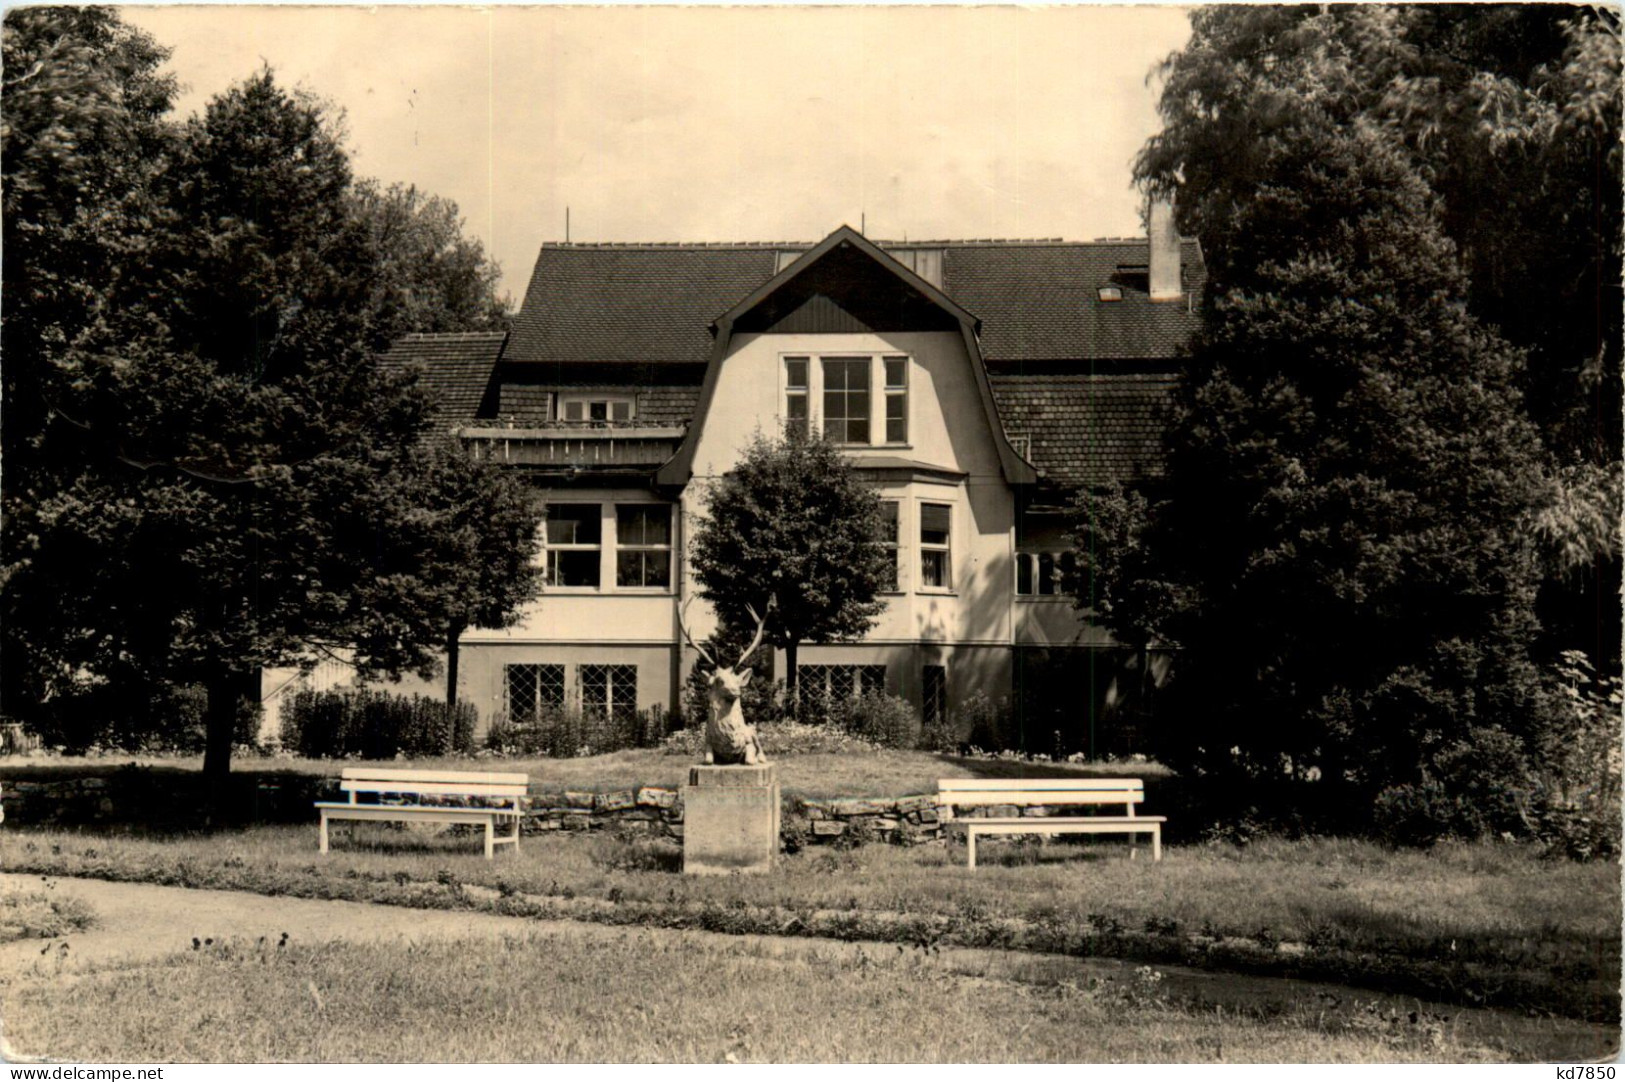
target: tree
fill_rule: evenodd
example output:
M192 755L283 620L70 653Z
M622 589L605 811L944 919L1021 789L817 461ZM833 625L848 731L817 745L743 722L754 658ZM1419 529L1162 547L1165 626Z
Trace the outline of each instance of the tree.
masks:
M173 81L157 73L168 52L103 8L28 7L6 11L1 36L4 78L0 93L0 190L3 194L3 311L0 315L0 455L5 465L0 500L0 585L8 602L17 596L12 580L38 557L38 517L42 495L73 483L86 464L75 431L58 410L64 373L57 364L73 343L99 320L101 300L139 257L153 216L148 183L166 153L170 132L162 120L174 92ZM52 609L45 605L7 605L0 624L6 658L0 699L10 715L37 721L40 706L65 691L74 669L27 662L32 628Z
M765 642L786 651L788 686L793 698L797 682L797 651L802 642L851 641L866 633L886 604L876 597L892 576L891 551L881 546L883 525L879 497L854 474L838 449L824 439L788 429L782 438L770 440L758 434L746 448L736 468L717 481L710 494L708 512L693 534L691 557L697 579L725 627L755 627L748 606L762 614L770 596L777 602L766 618Z
M1166 477L1138 503L1103 493L1080 500L1079 564L1096 577L1093 605L1117 629L1180 647L1176 675L1159 708L1159 754L1187 774L1243 780L1255 792L1277 779L1322 780L1345 806L1368 808L1384 788L1443 776L1471 759L1508 770L1547 709L1529 654L1539 564L1528 524L1541 490L1539 439L1517 392L1524 356L1465 310L1467 284L1423 170L1376 120L1343 114L1340 91L1370 74L1352 52L1317 43L1248 56L1263 74L1224 85L1239 95L1255 93L1252 128L1215 104L1216 123L1236 140L1225 147L1244 177L1213 197L1186 177L1179 191L1224 237L1203 319L1176 394ZM1225 22L1202 12L1193 49L1205 48L1204 28ZM1307 18L1291 25L1306 36L1316 31Z
M1372 6L1213 7L1194 13L1192 42L1163 65L1162 131L1147 143L1136 164L1137 177L1149 190L1178 195L1181 227L1203 239L1215 297L1281 240L1251 236L1254 203L1284 189L1296 178L1278 171L1281 147L1315 124L1362 130L1402 159L1436 200L1433 213L1466 273L1463 298L1470 312L1526 353L1517 381L1524 409L1541 432L1545 478L1540 519L1549 555L1541 611L1548 628L1544 649L1583 646L1603 663L1619 664L1619 623L1595 618L1618 591L1620 563L1616 530L1588 526L1619 519L1621 431L1621 71L1619 18L1615 11L1550 4ZM1591 574L1575 577L1575 560Z
M377 266L371 303L380 323L377 333L384 341L393 341L410 332L423 333L504 329L508 314L506 300L497 294L501 270L488 259L480 242L465 236L457 205L453 201L419 191L415 186L393 184L385 188L368 178L357 183L352 194L353 212L367 229Z
M544 506L525 482L493 463L476 460L461 447L443 440L424 447L421 466L411 472L412 483L422 490L409 500L426 514L417 561L421 603L444 623L446 705L456 705L461 635L471 627L504 628L518 621L522 607L537 596L542 576L536 562Z
M86 321L49 359L53 408L61 420L44 450L50 461L83 463L76 472L26 495L29 512L5 589L7 613L28 629L6 667L33 666L64 681L137 673L207 689L205 769L217 792L229 765L237 706L264 667L298 663L313 650L349 650L363 673L433 672L447 628L449 595L424 588L424 553L445 542L433 533L444 521L419 475L428 404L409 376L379 368L385 322L374 305L380 295L378 247L366 222L355 213L348 159L321 102L281 90L268 70L227 91L183 127L146 183L142 241L94 291Z

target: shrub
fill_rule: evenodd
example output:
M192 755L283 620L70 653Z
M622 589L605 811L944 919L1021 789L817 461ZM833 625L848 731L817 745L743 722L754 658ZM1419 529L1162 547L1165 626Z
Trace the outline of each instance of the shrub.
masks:
M1580 859L1610 857L1619 854L1621 833L1621 749L1620 732L1621 690L1619 677L1596 673L1583 652L1571 651L1563 653L1557 671L1565 707L1557 711L1556 721L1540 740L1534 777L1534 831L1553 853Z
M971 695L953 713L955 717L954 731L967 731L966 744L987 751L1015 750L1020 743L1014 716L1007 698L994 702L986 693L979 690Z
M643 711L611 715L596 711L586 712L567 707L545 706L534 719L514 723L501 714L494 718L486 736L486 747L497 754L513 756L543 756L553 758L572 758L606 753L636 747L659 747L665 739L673 717L659 706Z
M60 747L72 755L103 749L151 753L198 754L204 747L206 693L202 685L178 685L132 678L124 681L83 681L68 693L52 699L39 717L30 720L28 727L47 746ZM234 740L237 747L251 747L257 744L260 714L257 701L241 699Z
M419 695L405 696L368 690L297 691L283 707L281 739L283 747L309 758L357 757L375 759L465 754L473 750L474 706L464 701L449 709L444 702Z
M1458 825L1468 814L1459 797L1451 794L1436 780L1426 779L1420 782L1388 787L1378 794L1373 805L1373 820L1378 835L1392 844L1410 846L1429 846L1458 832Z
M945 711L936 721L923 724L921 728L918 743L919 749L940 753L954 753L962 749L956 727Z
M833 725L809 725L789 720L756 725L759 744L763 752L770 760L808 754L847 754L880 750L881 746L873 741ZM705 752L703 725L671 732L662 746L664 753L699 759Z
M1434 755L1434 772L1445 790L1457 799L1459 808L1451 833L1469 839L1500 832L1524 833L1527 829L1532 783L1529 752L1521 739L1497 727L1473 727L1461 738Z
M920 720L906 700L877 691L872 691L856 699L834 704L830 710L838 727L884 748L905 749L915 747L919 741L921 730Z

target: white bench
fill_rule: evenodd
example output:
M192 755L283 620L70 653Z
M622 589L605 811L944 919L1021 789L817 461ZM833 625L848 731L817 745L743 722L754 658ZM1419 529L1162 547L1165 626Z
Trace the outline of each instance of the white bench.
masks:
M1131 835L1130 857L1134 855L1132 835L1151 834L1153 859L1161 861L1160 831L1166 817L1137 815L1135 806L1144 800L1144 785L1141 779L1125 778L1108 779L1092 778L974 779L939 779L937 800L941 820L947 828L965 830L969 868L976 868L976 835L1049 833L1103 833ZM954 818L954 807L1013 806L1017 808L1054 805L1123 805L1126 814L1106 816L1037 816Z
M484 825L484 855L491 860L497 844L512 844L517 852L523 813L522 802L528 791L528 776L521 773L418 771L355 767L342 770L340 789L348 794L348 802L315 802L320 814L320 852L329 852L328 821L332 820L410 821ZM437 801L454 798L480 798L486 806L461 806ZM512 819L513 834L499 837L494 831L498 819ZM358 802L361 794L375 794L376 802Z

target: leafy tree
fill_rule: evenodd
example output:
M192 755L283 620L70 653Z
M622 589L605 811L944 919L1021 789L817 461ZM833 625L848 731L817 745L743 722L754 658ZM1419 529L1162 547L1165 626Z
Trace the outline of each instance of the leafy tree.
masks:
M1528 654L1539 565L1529 523L1541 490L1539 440L1517 393L1523 355L1465 310L1466 282L1424 171L1375 119L1342 113L1340 90L1369 74L1349 50L1301 46L1237 62L1264 74L1236 78L1236 94L1257 93L1268 127L1235 129L1227 151L1249 179L1210 199L1186 177L1187 204L1222 222L1223 244L1204 318L1176 396L1164 483L1134 499L1108 493L1080 500L1079 559L1096 592L1081 599L1128 636L1179 646L1178 671L1159 712L1159 754L1187 773L1244 780L1253 792L1280 778L1320 779L1340 797L1371 802L1382 789L1444 774L1474 749L1522 750L1548 709ZM1198 51L1223 23L1198 14ZM1224 107L1214 106L1220 128L1235 121ZM1475 761L1518 765L1485 753Z
M465 236L457 205L453 201L419 191L415 186L394 184L385 188L369 178L356 183L352 195L353 211L368 230L377 266L371 303L380 320L379 337L389 342L409 332L503 330L507 319L507 302L497 293L501 270L488 259L480 242Z
M522 607L538 594L541 578L536 561L544 506L522 479L494 464L476 459L451 442L436 442L423 448L421 465L410 473L410 483L419 490L408 501L420 510L422 526L416 559L417 597L427 610L425 622L438 617L444 624L447 706L456 705L461 635L471 627L504 628L518 621Z
M769 596L777 601L766 619L765 642L786 651L788 689L795 695L798 646L803 642L851 641L866 633L886 604L876 596L890 579L890 552L879 544L884 529L879 498L855 475L837 448L823 439L790 429L783 437L771 440L757 434L734 469L714 484L707 514L692 536L691 559L705 598L712 603L725 627L755 627L747 606L762 614Z
M1548 650L1574 644L1618 665L1619 624L1595 618L1618 591L1620 563L1616 529L1593 527L1619 519L1621 430L1621 57L1618 13L1556 4L1240 6L1195 11L1192 42L1163 65L1162 132L1147 143L1136 164L1137 177L1151 190L1178 195L1181 226L1205 241L1213 296L1222 296L1284 238L1253 235L1256 201L1289 195L1297 176L1280 170L1282 149L1315 125L1361 130L1403 161L1436 201L1432 211L1464 269L1467 310L1526 352L1516 386L1545 446L1540 525L1548 558L1541 614L1550 625Z
M58 424L49 460L82 462L78 471L28 493L7 493L28 512L13 524L6 589L8 668L33 667L60 686L129 675L207 688L205 771L216 783L227 772L239 701L256 692L260 668L300 662L313 650L350 650L362 673L432 672L447 629L450 594L424 588L425 556L453 544L436 534L449 498L420 477L427 404L410 377L376 365L388 322L379 316L379 249L366 221L355 213L348 158L320 102L281 90L268 70L227 91L181 129L146 185L148 214L140 247L91 291L90 318L51 355L48 373Z
M41 495L69 483L85 466L83 449L57 408L63 376L57 362L100 318L100 301L140 255L153 214L148 184L167 147L169 131L162 121L175 88L157 70L168 52L103 8L28 7L8 10L1 31L4 79L0 87L0 193L3 197L3 310L0 314L0 454L6 465L0 499L0 578L9 601L15 593L8 581L37 557L37 519ZM7 664L0 668L0 698L9 714L29 718L31 704L47 703L64 690L59 667L24 663L29 626L51 607L8 605L0 624Z

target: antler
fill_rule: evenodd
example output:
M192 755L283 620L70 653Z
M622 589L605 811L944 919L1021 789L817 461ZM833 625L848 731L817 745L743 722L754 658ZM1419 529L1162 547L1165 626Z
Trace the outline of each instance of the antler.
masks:
M747 602L746 609L749 614L757 623L757 628L753 640L740 656L739 661L735 663L735 668L749 658L760 645L765 633L765 622L766 614L771 612L776 603L776 595L771 593L766 608L766 612L762 615L758 615L755 609Z
M720 669L721 667L710 654L693 639L689 632L684 619L684 614L689 604L694 600L697 595L691 593L681 606L678 615L679 627L684 639L709 663L715 668Z

